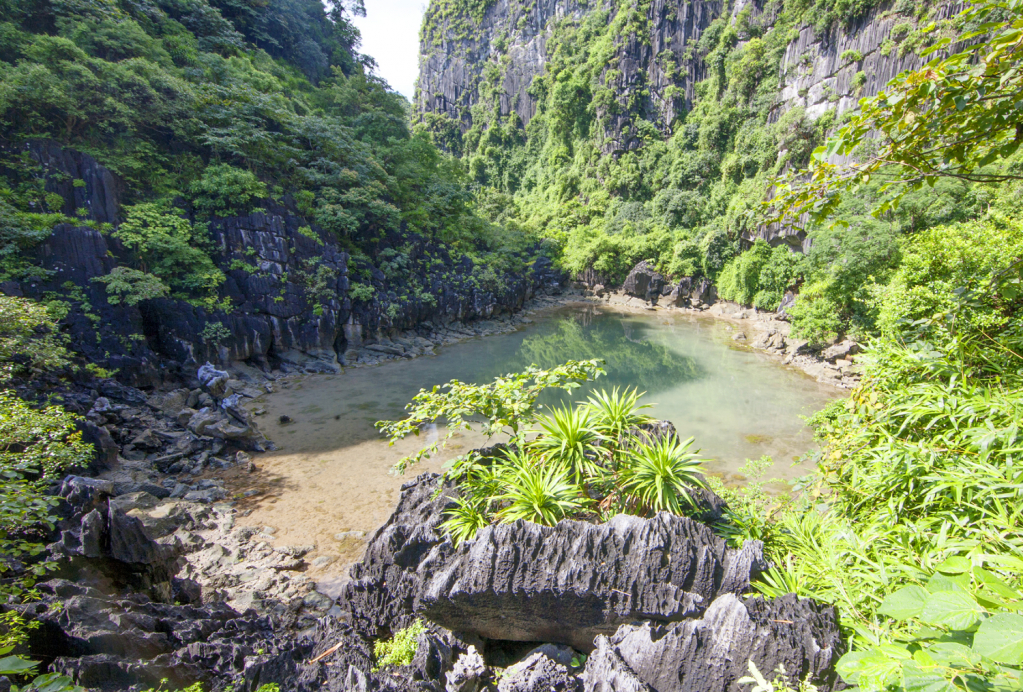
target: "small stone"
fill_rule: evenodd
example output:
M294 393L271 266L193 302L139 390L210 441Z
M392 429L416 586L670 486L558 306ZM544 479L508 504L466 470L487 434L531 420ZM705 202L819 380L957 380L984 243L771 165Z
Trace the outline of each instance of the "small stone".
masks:
M278 420L281 425L291 424L294 420L289 416L285 415L281 415Z
M355 539L357 540L364 539L366 535L365 531L352 530L334 534L334 538L339 541L343 541L351 539Z
M320 568L325 567L329 565L335 561L335 557L325 555L324 556L320 556L312 560L311 563L312 567L316 568Z

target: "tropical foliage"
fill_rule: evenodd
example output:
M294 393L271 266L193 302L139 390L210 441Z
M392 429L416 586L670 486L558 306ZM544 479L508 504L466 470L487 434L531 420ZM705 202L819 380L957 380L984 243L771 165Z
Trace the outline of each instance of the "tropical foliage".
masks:
M392 441L423 425L447 420L450 430L468 428L467 415L485 416L482 428L489 436L503 431L510 439L488 451L476 450L451 461L446 476L457 485L459 493L442 527L456 544L474 537L479 529L496 522L526 521L551 526L566 518L599 521L622 512L647 516L663 511L683 515L694 512L699 505L692 489L706 486L698 453L692 450L693 438L681 442L674 433L638 432L653 420L642 411L650 406L639 403L642 394L635 390L600 390L575 406L560 406L542 412L534 405L543 385L573 390L591 374L602 374L598 361L569 363L547 372L531 368L525 372L497 379L493 385L448 384L446 392L421 392L409 407L413 414L402 422L378 422L377 427L392 435ZM404 471L413 460L436 450L440 441L401 461L397 468ZM575 380L563 380L564 373L575 373ZM495 395L500 396L501 406L493 405Z
M420 635L426 632L426 628L422 620L417 620L409 626L396 632L390 640L383 640L375 642L374 647L375 670L388 666L395 666L410 665L418 649Z
M795 218L805 213L820 221L832 217L845 194L854 193L878 174L882 175L881 193L891 188L897 190L874 209L879 214L898 206L907 191L933 185L942 177L974 182L997 183L1023 179L1017 170L988 166L1015 153L1023 140L1023 126L1019 121L1019 93L1023 86L1023 76L1017 68L1023 55L1023 4L1018 0L986 1L969 4L955 19L956 34L942 36L920 52L923 56L938 55L920 69L896 76L877 96L861 101L859 113L828 139L826 145L815 151L806 172L786 177L775 200L783 216ZM923 30L936 33L938 27L933 23ZM833 163L836 156L848 163ZM800 179L808 173L809 181Z

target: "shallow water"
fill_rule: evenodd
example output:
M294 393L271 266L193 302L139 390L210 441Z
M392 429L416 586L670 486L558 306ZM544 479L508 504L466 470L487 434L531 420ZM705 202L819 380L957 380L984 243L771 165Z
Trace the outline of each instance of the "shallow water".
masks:
M318 552L342 558L329 572L358 557L362 542L333 540L336 533L351 530L371 531L385 521L397 499L402 479L388 474L390 465L425 441L413 439L389 448L373 427L375 420L400 418L406 404L420 389L454 379L481 383L501 374L517 371L533 363L542 367L585 358L605 358L608 375L571 395L570 400L582 399L592 387L635 386L646 393L643 401L656 404L649 414L673 422L683 437L693 436L706 459L706 469L734 483L743 481L738 471L746 459L769 455L776 461L771 477L790 479L808 472L809 463L792 463L812 447L812 436L800 416L813 413L840 393L771 358L735 345L727 322L685 315L624 313L589 306L555 311L522 330L440 348L436 356L347 371L341 375L292 378L258 404L268 410L259 425L282 449L257 458L261 473L236 481L236 488L256 487L263 495L243 502L243 507L254 510L247 523L276 526L280 544L317 544ZM470 434L455 439L446 453L420 470L440 470L443 461L486 441ZM296 422L280 426L278 416L288 414ZM548 406L560 401L553 393L541 400Z

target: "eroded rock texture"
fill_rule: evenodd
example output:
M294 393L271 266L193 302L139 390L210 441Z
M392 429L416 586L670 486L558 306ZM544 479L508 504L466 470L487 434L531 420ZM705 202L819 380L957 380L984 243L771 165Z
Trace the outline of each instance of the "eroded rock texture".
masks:
M447 544L434 549L421 565L420 609L428 618L451 629L469 632L489 639L560 642L588 652L596 635L613 633L621 624L643 618L668 622L697 616L718 593L741 593L764 564L760 543L750 543L741 551L730 550L704 524L663 513L649 520L622 514L601 525L566 520L551 528L522 521L485 528L455 551Z
M626 684L621 688L595 685L592 689L618 690L635 689L633 678L620 672L628 671L651 689L660 692L740 692L738 680L747 674L750 660L764 676L771 680L782 668L795 689L799 681L808 679L822 688L832 689L837 680L834 665L844 650L837 623L837 614L833 606L824 606L791 594L769 602L759 598L743 600L733 594L725 594L715 600L701 618L666 626L649 623L622 626L612 637L598 643L598 654L587 668L587 679L597 681L602 674L622 675Z
M406 626L414 620L414 606L420 587L420 579L416 572L420 564L431 550L445 540L437 528L444 519L443 511L453 505L450 489L437 495L439 475L425 474L402 486L401 499L394 512L385 524L370 538L364 560L351 568L351 579L340 599L351 614L353 625L366 636L377 637Z
M261 199L256 204L267 211L244 216L209 219L212 260L226 275L218 298L231 309L213 311L173 298L150 299L137 305L110 304L104 284L95 281L131 257L116 238L85 225L57 224L51 236L33 250L33 260L48 273L44 278L0 282L0 293L41 299L52 294L68 297L73 306L65 321L71 348L91 362L115 370L120 380L135 386L152 386L192 375L203 362L247 361L264 368L288 366L309 372L338 372L348 351L428 322L440 325L483 319L515 311L540 290L557 289L564 278L546 257L536 257L527 271L503 277L488 289L480 284L471 258L452 259L446 247L415 235L395 239L406 251L411 273L422 290L413 296L401 280L393 280L364 261L352 260L333 237L307 221L288 197L282 202ZM66 215L85 209L89 221L116 224L122 220L122 182L92 157L49 141L33 141L21 146L43 169L46 191L64 196ZM374 287L374 299L354 302L350 297L349 269L368 275L359 281ZM216 324L217 338L203 335ZM84 180L84 187L74 187L72 180Z

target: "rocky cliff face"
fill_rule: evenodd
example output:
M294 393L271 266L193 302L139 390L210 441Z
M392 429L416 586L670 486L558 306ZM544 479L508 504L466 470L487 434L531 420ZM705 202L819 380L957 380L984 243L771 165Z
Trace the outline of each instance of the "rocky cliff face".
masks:
M83 225L60 224L35 251L34 261L47 272L38 279L0 284L2 293L44 300L62 299L72 307L65 321L72 348L91 362L117 371L118 378L137 386L149 386L194 370L206 360L216 362L245 361L264 368L295 362L310 372L334 372L343 364L345 351L430 320L438 325L490 317L515 310L537 291L558 286L561 276L545 258L536 259L528 272L486 283L468 257L455 261L445 249L414 235L400 239L407 252L409 272L425 290L411 296L401 276L390 277L364 261L353 261L331 236L306 222L286 197L283 203L262 200L263 211L240 217L211 219L209 226L214 260L227 276L219 295L229 300L231 309L214 311L173 297L144 301L137 306L109 303L104 285L93 281L131 258L118 241L96 227L100 224L116 224L120 218L123 184L92 157L45 140L27 144L27 153L47 171L46 189L65 198L65 213L83 218ZM348 276L354 271L376 292L370 300L353 300Z
M415 105L419 112L441 114L458 122L463 133L473 125L472 106L481 101L483 89L492 89L493 74L498 74L497 101L501 115L515 114L524 125L536 114L537 97L531 89L535 76L542 74L550 57L548 43L559 23L578 20L590 12L606 12L610 23L622 12L633 11L633 4L613 0L589 4L575 0L539 0L531 5L515 0L497 0L477 20L441 1L430 4L421 34L419 83ZM636 128L638 120L649 121L665 134L693 103L695 84L719 67L708 64L700 38L714 20L725 13L734 26L741 16L760 33L772 28L777 10L760 1L655 0L639 6L647 21L634 24L643 30L626 31L617 37L599 81L610 91L611 100L594 100L595 115L606 125L602 147L605 154L626 151L643 145ZM802 106L812 118L834 108L839 114L855 106L860 98L874 95L889 80L903 70L919 67L925 61L901 43L916 27L916 21L893 9L894 2L879 4L850 26L840 23L823 33L808 25L801 28L785 49L775 103L769 119L772 123L791 107ZM740 45L752 36L741 29L738 36ZM940 18L951 15L953 4L941 9Z
M499 0L488 8L480 23L469 28L465 16L447 15L433 3L425 17L420 50L420 74L415 103L420 113L441 113L460 123L463 132L472 125L471 107L479 100L481 83L488 69L499 67L502 72L497 98L502 116L516 114L524 126L536 112L537 98L530 88L535 77L543 73L548 57L548 41L557 22L578 20L587 13L601 11L615 12L615 3L591 4L574 0L540 0L528 5L517 0ZM695 84L705 76L706 65L695 57L695 45L705 28L724 10L720 0L679 3L668 0L654 0L647 11L653 22L649 35L631 34L627 41L617 44L600 81L614 94L614 102L597 105L598 114L611 122L605 134L605 152L625 150L639 146L639 138L629 135L628 123L635 116L654 122L664 131L693 101Z

